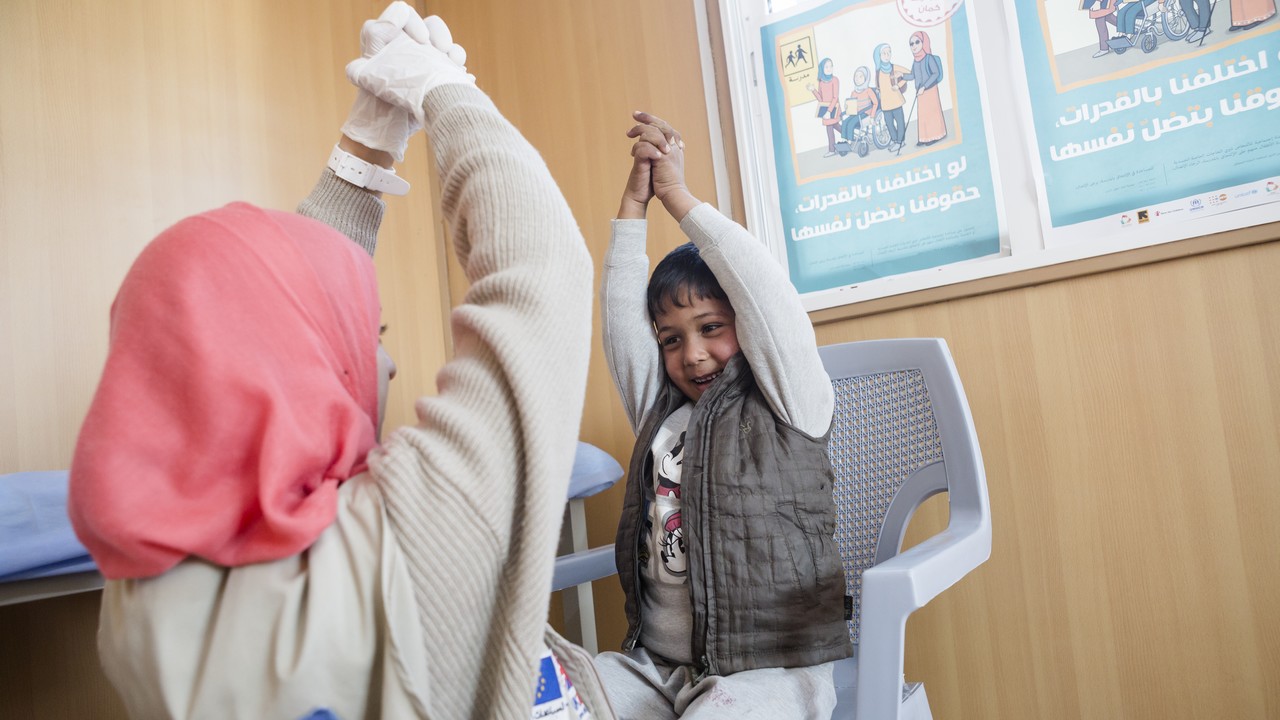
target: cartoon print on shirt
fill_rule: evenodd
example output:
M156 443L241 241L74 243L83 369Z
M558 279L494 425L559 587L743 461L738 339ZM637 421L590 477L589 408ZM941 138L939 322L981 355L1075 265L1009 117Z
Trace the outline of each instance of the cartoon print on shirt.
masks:
M664 517L663 525L664 531L660 556L667 572L674 576L684 576L687 570L686 555L686 546L681 525L681 512L677 509Z
M678 499L680 495L680 476L684 450L685 434L681 433L680 438L670 452L663 457L658 468L658 486L655 493L662 496L672 496Z
M661 520L663 530L659 555L664 569L673 576L680 577L685 575L687 566L686 557L686 547L681 522L681 510L677 508L666 513ZM685 445L685 436L682 432L678 441L671 451L664 456L659 464L656 493L660 496L680 499L682 462Z

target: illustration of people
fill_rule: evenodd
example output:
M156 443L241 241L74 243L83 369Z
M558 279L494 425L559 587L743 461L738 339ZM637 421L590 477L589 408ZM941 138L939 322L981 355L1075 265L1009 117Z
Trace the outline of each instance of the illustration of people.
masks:
M828 151L824 157L831 157L836 155L836 135L840 123L839 100L839 83L833 72L833 61L829 58L823 58L820 62L818 68L818 76L819 82L816 87L811 83L805 86L819 102L817 117L821 119L826 129L828 141Z
M931 52L931 44L928 35L921 30L912 34L909 40L909 46L913 55L912 80L916 90L917 126L918 146L929 146L946 137L947 131L940 98L939 84L943 77L941 59Z
M1180 4L1187 19L1190 29L1185 41L1189 43L1198 43L1206 36L1212 32L1209 26L1212 10L1212 0L1180 0Z
M903 110L906 101L903 93L906 87L906 81L912 74L905 68L892 63L891 49L888 43L882 43L876 47L872 57L876 67L875 76L875 85L879 93L881 110L884 114L891 140L888 150L893 153L900 149L905 139L906 123Z
M790 66L795 64L795 53L796 52L792 51L788 53L785 65Z
M841 125L841 136L853 142L855 132L861 128L863 120L873 120L879 110L879 102L874 91L870 86L870 70L865 66L861 66L855 70L853 77L854 88L846 101L845 116Z
M1228 30L1229 32L1249 30L1274 16L1277 11L1275 0L1231 0L1230 5L1231 24Z
M1106 24L1110 23L1113 27L1117 25L1115 0L1083 0L1081 9L1087 11L1090 18L1094 20L1099 42L1099 50L1093 54L1092 58L1100 58L1110 53L1111 49L1107 42L1109 35ZM1204 2L1204 0L1192 0L1198 2Z
M797 44L795 51L797 62L804 62L806 59L806 54L804 49L801 44Z
M1154 2L1159 2L1158 8L1163 11L1164 0L1132 0L1123 3L1119 8L1117 16L1118 20L1117 27L1120 34L1113 38L1113 41L1125 37L1131 47L1134 43L1136 32L1136 27L1138 19L1146 16L1147 8Z

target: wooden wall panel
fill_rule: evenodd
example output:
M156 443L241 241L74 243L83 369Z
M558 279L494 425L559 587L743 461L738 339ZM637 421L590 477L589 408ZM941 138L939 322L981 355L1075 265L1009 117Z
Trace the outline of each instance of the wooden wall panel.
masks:
M965 383L984 451L996 526L992 560L912 618L908 627L907 677L924 681L939 719L1280 717L1280 552L1271 529L1280 508L1280 243L1271 243L823 324L817 330L822 343L882 337L947 337ZM355 48L354 29L382 3L59 3L13 0L0 8L0 397L0 471L64 466L105 350L105 308L127 266L146 238L183 215L238 198L287 209L308 190L352 98L339 70ZM429 5L449 21L485 91L542 152L575 212L599 267L629 162L628 111L642 107L666 115L685 133L694 194L713 201L709 142L691 3L448 1ZM430 187L428 153L417 143L402 169L416 188L408 199L392 199L379 270L392 350L400 365L389 423L411 418L410 401L443 360L441 260L437 222L419 189ZM79 717L83 708L117 709L92 656L92 595L39 608L0 609L0 717ZM599 351L593 358L581 437L627 461L633 440ZM617 646L623 633L620 594L613 578L595 584L602 646ZM591 544L611 543L621 502L616 489L589 502ZM908 537L911 542L945 525L946 503L938 497L920 511ZM654 256L684 240L659 208L651 213ZM61 38L78 48L74 56L58 50Z
M313 187L355 95L342 70L358 54L359 25L386 6L381 0L178 2L111 2L8 0L0 4L0 335L0 472L66 468L106 353L108 308L120 282L138 252L157 232L185 216L238 200L289 211ZM433 205L434 168L420 135L399 170L415 186L409 196L390 199L377 265L385 319L392 327L385 340L400 367L388 405L388 424L412 421L414 397L430 388L445 357L443 257ZM98 669L93 637L97 594L0 609L0 717L118 717L121 709Z
M1280 588L1280 553L1274 540L1274 518L1280 510L1280 294L1272 277L1280 270L1280 242L1261 245L819 326L820 343L910 335L946 337L964 381L982 444L995 524L992 560L912 618L908 627L908 678L924 680L939 718L1132 718L1275 718L1280 711L1280 617L1268 610ZM911 540L945 526L945 503L926 508L912 525Z

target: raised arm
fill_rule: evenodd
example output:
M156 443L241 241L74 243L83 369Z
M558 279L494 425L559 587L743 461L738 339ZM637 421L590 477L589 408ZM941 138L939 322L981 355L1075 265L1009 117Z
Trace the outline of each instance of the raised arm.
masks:
M833 390L818 353L812 326L795 290L776 261L769 255L762 243L735 222L723 216L711 205L702 202L680 220L681 229L698 246L701 256L716 276L735 311L738 340L761 390L777 415L810 435L819 436L825 434L829 426L834 406Z
M653 196L650 172L651 163L663 150L640 139L632 147L633 165L624 190L617 218L612 223L611 242L605 258L600 296L605 357L632 429L637 432L646 413L657 397L665 376L655 334L647 309L647 287L649 272L649 259L646 252L647 232L646 209ZM639 136L639 123L627 133L633 139ZM671 145L663 140L663 146L669 153Z
M363 188L339 178L331 168L325 168L310 194L297 207L297 213L325 223L343 233L363 248L372 256L376 250L377 236L386 207L378 191ZM390 154L374 150L344 135L339 140L338 147L358 158L385 168L391 168Z
M386 208L381 198L383 188L395 194L403 194L409 190L408 183L388 181L389 176L394 176L393 161L402 161L410 138L421 129L421 123L410 110L385 101L363 88L357 88L357 95L328 164L310 195L299 204L297 213L325 223L345 234L373 256L376 250L377 234ZM372 58L393 40L405 34L429 42L429 32L420 17L406 2L393 2L377 20L366 23L360 35L362 58Z
M528 712L549 597L555 549L579 428L589 352L592 265L574 219L542 159L458 64L449 62L457 47L433 29L427 45L399 38L376 56L348 65L348 75L363 88L416 114L429 136L441 177L443 214L470 288L450 319L456 354L437 375L438 395L417 400L417 426L394 430L381 450L370 455L370 468L385 494L389 518L405 550L432 667L428 717L517 717Z
M826 434L835 402L832 387L819 356L812 326L789 279L757 239L744 229L692 195L685 184L683 168L683 143L679 142L672 152L653 163L653 188L656 196L693 242L725 292L735 312L738 340L759 386L773 410L781 419L814 436ZM666 131L669 126L652 115L642 118Z

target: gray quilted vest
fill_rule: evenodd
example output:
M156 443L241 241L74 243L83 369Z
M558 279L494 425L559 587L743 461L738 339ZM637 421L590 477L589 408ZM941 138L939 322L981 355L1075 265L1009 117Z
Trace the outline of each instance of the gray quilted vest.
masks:
M852 655L846 618L845 582L840 555L833 539L836 513L832 495L833 475L826 451L827 437L813 438L776 418L758 387L743 355L737 354L695 406L686 435L681 490L683 528L687 545L689 587L694 615L691 653L701 672L720 676L756 668L810 666ZM633 649L640 632L640 571L638 559L646 500L653 500L651 444L662 422L687 399L668 381L642 426L633 450L615 552L629 626L624 649Z

